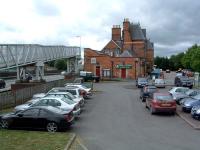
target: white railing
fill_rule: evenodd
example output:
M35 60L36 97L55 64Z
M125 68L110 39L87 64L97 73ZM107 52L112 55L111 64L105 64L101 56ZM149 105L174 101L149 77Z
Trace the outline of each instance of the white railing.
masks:
M47 46L35 44L0 44L0 70L5 69L11 68L19 66L26 66L26 65L35 63L39 61L46 62L58 59L75 57L81 55L80 47L59 46Z

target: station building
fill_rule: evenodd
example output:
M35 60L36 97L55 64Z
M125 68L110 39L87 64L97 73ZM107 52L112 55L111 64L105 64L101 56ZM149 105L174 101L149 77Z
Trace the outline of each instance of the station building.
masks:
M154 56L154 46L152 42L147 38L146 33L146 29L141 28L139 23L135 24L129 22L129 19L124 19L123 24L123 29L121 29L120 25L113 25L112 29L111 40L107 43L103 49L99 51L88 48L84 48L84 70L92 72L96 75L101 77L102 79L107 78L116 78L131 79L135 79L140 76L144 76L152 71Z

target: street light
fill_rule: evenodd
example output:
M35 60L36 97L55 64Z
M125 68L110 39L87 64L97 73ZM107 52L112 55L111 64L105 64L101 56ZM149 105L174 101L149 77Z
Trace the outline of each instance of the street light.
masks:
M75 36L80 39L80 53L82 52L81 47L81 36ZM80 55L81 55L82 54L80 54Z

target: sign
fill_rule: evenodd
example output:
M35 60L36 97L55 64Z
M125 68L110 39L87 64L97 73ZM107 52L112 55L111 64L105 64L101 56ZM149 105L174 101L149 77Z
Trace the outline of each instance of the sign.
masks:
M91 58L91 64L96 64L96 58Z
M121 69L125 68L126 69L132 69L132 65L130 64L123 65L121 64L117 64L116 67L117 69Z

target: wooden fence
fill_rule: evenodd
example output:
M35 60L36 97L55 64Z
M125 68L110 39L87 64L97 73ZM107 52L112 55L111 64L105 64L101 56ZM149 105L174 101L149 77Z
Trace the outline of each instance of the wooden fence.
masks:
M7 108L15 107L17 105L22 104L28 100L30 100L32 98L33 94L40 93L45 93L54 87L59 87L64 86L64 85L67 81L63 79L59 80L49 82L35 86L21 89L17 90L13 92L14 91L8 91L0 93L0 110Z

